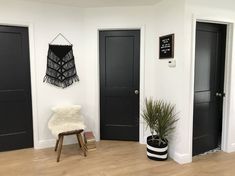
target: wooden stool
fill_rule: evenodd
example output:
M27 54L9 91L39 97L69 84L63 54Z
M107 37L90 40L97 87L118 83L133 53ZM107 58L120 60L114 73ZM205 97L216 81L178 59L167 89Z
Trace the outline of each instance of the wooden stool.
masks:
M58 136L58 138L56 142L55 150L56 152L59 144L59 149L57 157L57 162L61 161L60 160L60 158L63 142L64 136L72 135L76 135L77 137L78 143L83 152L85 157L87 156L86 152L86 148L81 134L83 131L84 130L76 130L72 131L69 131L61 133Z

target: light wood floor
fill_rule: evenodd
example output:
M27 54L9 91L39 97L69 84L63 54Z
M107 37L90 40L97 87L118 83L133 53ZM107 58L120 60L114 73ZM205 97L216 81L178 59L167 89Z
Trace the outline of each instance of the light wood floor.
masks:
M56 161L56 152L54 152L52 148L40 150L28 149L0 153L0 176L235 176L235 153L231 153L229 154L221 152L206 155L206 156L195 157L193 163L184 165L180 165L171 160L160 162L150 160L146 157L145 146L135 142L105 141L98 142L98 147L96 151L89 152L87 157L85 158L80 150L78 150L76 145L65 146L61 156L61 160L58 164Z

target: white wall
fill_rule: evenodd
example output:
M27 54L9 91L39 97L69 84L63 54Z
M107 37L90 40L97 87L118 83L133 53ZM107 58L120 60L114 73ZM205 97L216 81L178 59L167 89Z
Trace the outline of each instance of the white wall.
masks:
M146 55L150 58L153 57L148 53L149 49L151 51L153 47L149 38L153 39L154 35L152 30L153 28L151 23L153 18L152 17L154 12L152 7L127 7L129 8L121 7L115 8L93 8L85 9L84 18L84 25L85 27L84 32L84 36L86 36L86 40L84 40L85 49L84 50L84 58L89 64L87 69L91 70L90 74L89 85L92 89L89 93L90 106L93 111L92 116L95 124L98 124L94 128L97 138L99 138L99 68L98 45L98 29L138 29L142 27L144 31L142 38L144 44L141 46L145 47L141 49L141 59L143 64L149 65L148 62L150 61L144 59ZM141 69L141 78L144 74L144 78L141 80L145 80L145 84L148 84L149 79L148 78L148 68L145 73L143 66ZM146 92L141 90L141 94L148 92L149 87L147 85Z
M187 110L185 106L185 101L187 98L187 94L185 94L185 79L184 81L185 73L185 63L184 50L185 46L184 41L185 30L184 32L185 1L183 0L174 1L168 0L170 1L163 1L160 6L156 6L155 13L154 21L155 25L156 36L154 42L155 43L154 50L155 53L154 58L150 64L151 72L151 84L149 85L151 88L151 95L159 99L163 99L175 104L179 119L175 133L172 137L170 144L170 156L175 160L180 163L182 163L187 159L188 155L185 155L185 148L184 143L185 139L187 139L189 134L185 131L187 124L188 117ZM175 33L175 52L176 68L168 68L168 60L158 60L158 37L162 35L170 34L171 33Z
M89 94L89 98L92 102L90 105L94 111L93 116L95 124L99 124L99 75L98 77L99 70L98 65L99 61L98 54L98 29L131 29L142 28L144 31L141 42L143 47L141 51L141 62L143 67L141 67L141 79L143 84L140 89L141 95L148 97L152 96L155 98L164 99L176 104L176 108L179 113L180 120L176 132L180 133L181 137L173 137L170 147L170 151L171 157L176 158L178 157L178 150L182 147L176 148L176 143L181 143L188 134L181 130L179 130L184 128L184 124L181 123L181 119L186 119L188 114L185 114L185 104L182 98L184 96L183 87L183 79L180 78L184 76L183 68L184 68L184 18L184 0L178 0L173 2L169 0L166 0L152 7L104 8L95 8L85 9L84 19L85 33L86 38L85 45L85 55L86 61L90 63L89 69L93 71L89 73L92 74L89 86L94 89ZM176 68L168 68L168 60L158 60L158 40L159 36L168 34L175 33L175 58L177 62ZM140 142L145 143L149 133L142 128L140 133L141 137ZM99 134L99 126L96 126L95 130L97 135Z
M17 24L30 26L31 75L32 79L33 109L35 148L41 148L53 146L55 142L47 127L47 122L51 114L51 107L61 103L76 103L82 105L88 128L93 130L98 140L99 138L99 69L98 46L98 29L134 29L141 28L141 91L141 101L145 97L153 97L168 100L175 104L180 118L176 132L178 137L174 137L171 143L170 153L173 158L177 160L177 153L180 153L180 145L187 134L183 131L185 124L182 123L182 119L187 119L187 114L185 109L183 85L184 80L180 78L184 75L184 46L184 0L178 0L173 2L170 0L165 0L154 6L105 8L92 8L84 9L55 5L14 1L1 1L0 10L0 24L6 24L13 25ZM63 90L42 82L46 69L46 60L48 44L59 32L63 34L73 43L77 69L81 81ZM176 68L169 68L167 60L158 60L158 36L175 33L175 57L177 64ZM140 143L144 143L149 132L142 129L143 123L141 123Z
M191 48L192 38L191 19L192 13L215 15L235 21L235 16L232 11L228 12L224 10L217 11L199 6L206 5L204 1L182 0L164 0L154 6L130 7L90 8L82 9L78 8L47 4L18 2L7 1L1 2L0 11L0 23L24 23L31 24L31 48L31 71L33 83L34 106L34 120L36 137L35 148L42 148L54 145L54 140L47 127L47 122L51 113L51 107L57 104L63 103L76 103L82 105L88 128L93 130L98 140L99 138L99 69L98 46L98 29L132 29L141 28L142 32L141 41L141 98L151 96L155 98L164 99L176 104L176 109L179 114L179 120L175 134L172 138L170 145L170 154L173 159L181 163L190 162L192 150L191 142L192 132L190 128L192 121L190 92L191 88ZM73 44L78 74L80 77L81 81L63 90L42 82L46 69L46 59L48 44L52 39L59 32L63 33ZM168 34L175 33L175 52L176 68L168 68L168 60L158 60L158 40L159 36ZM141 142L144 143L146 138L149 133L141 128ZM231 135L230 137L231 144L235 142L235 136ZM231 85L233 89L235 85L234 80ZM234 105L234 100L232 99L231 107ZM232 115L235 109L231 108ZM231 91L233 98L235 94ZM221 7L218 3L216 7ZM233 69L235 65L233 61Z
M210 0L186 0L185 27L185 43L184 60L185 70L184 68L185 76L182 78L184 79L185 103L186 111L188 114L188 120L185 120L184 124L186 125L184 129L185 133L187 130L189 135L184 141L183 144L182 155L189 156L184 161L188 163L191 159L192 148L192 134L193 112L193 94L194 64L194 54L193 52L195 40L194 42L195 33L194 32L196 19L197 20L211 21L219 23L223 22L231 25L235 22L235 2L231 0L227 0L223 1L217 0L214 1ZM225 82L225 88L226 96L224 100L224 114L223 129L224 127L223 140L223 144L222 149L227 152L235 151L235 118L233 114L235 113L234 103L235 99L235 82L233 78L235 73L234 52L232 45L235 41L234 35L230 35L228 39L230 42L230 46L231 50L227 52L232 55L227 55L226 61L227 67ZM230 34L234 33L234 29L230 31ZM229 60L231 61L229 64Z
M39 148L54 145L54 141L47 127L47 122L51 113L51 107L58 104L67 102L80 104L84 106L84 111L88 111L86 108L87 104L86 91L90 92L85 79L90 72L83 66L85 62L82 56L82 50L83 36L82 31L83 27L82 23L83 23L82 11L78 8L50 5L35 3L28 3L17 1L0 1L0 24L6 24L13 25L17 24L22 25L30 25L30 51L31 73L33 97L33 110L34 128L35 148ZM64 90L51 86L42 82L46 71L47 54L48 44L59 32L65 35L74 45L74 53L76 60L77 70L80 77L81 81Z

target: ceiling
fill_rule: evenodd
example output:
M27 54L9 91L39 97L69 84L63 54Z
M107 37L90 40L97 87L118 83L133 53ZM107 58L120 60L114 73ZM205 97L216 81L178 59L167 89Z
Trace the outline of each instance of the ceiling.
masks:
M123 6L140 6L149 5L153 5L163 0L26 0L24 1L40 2L47 3L64 5L82 7L86 8L91 7L106 7Z

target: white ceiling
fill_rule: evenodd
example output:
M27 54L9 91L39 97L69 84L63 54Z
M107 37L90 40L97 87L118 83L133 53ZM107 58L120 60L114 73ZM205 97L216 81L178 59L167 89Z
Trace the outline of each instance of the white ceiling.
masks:
M140 6L149 5L153 5L163 0L24 0L26 1L39 2L56 4L73 6L82 7L106 7L123 6Z

